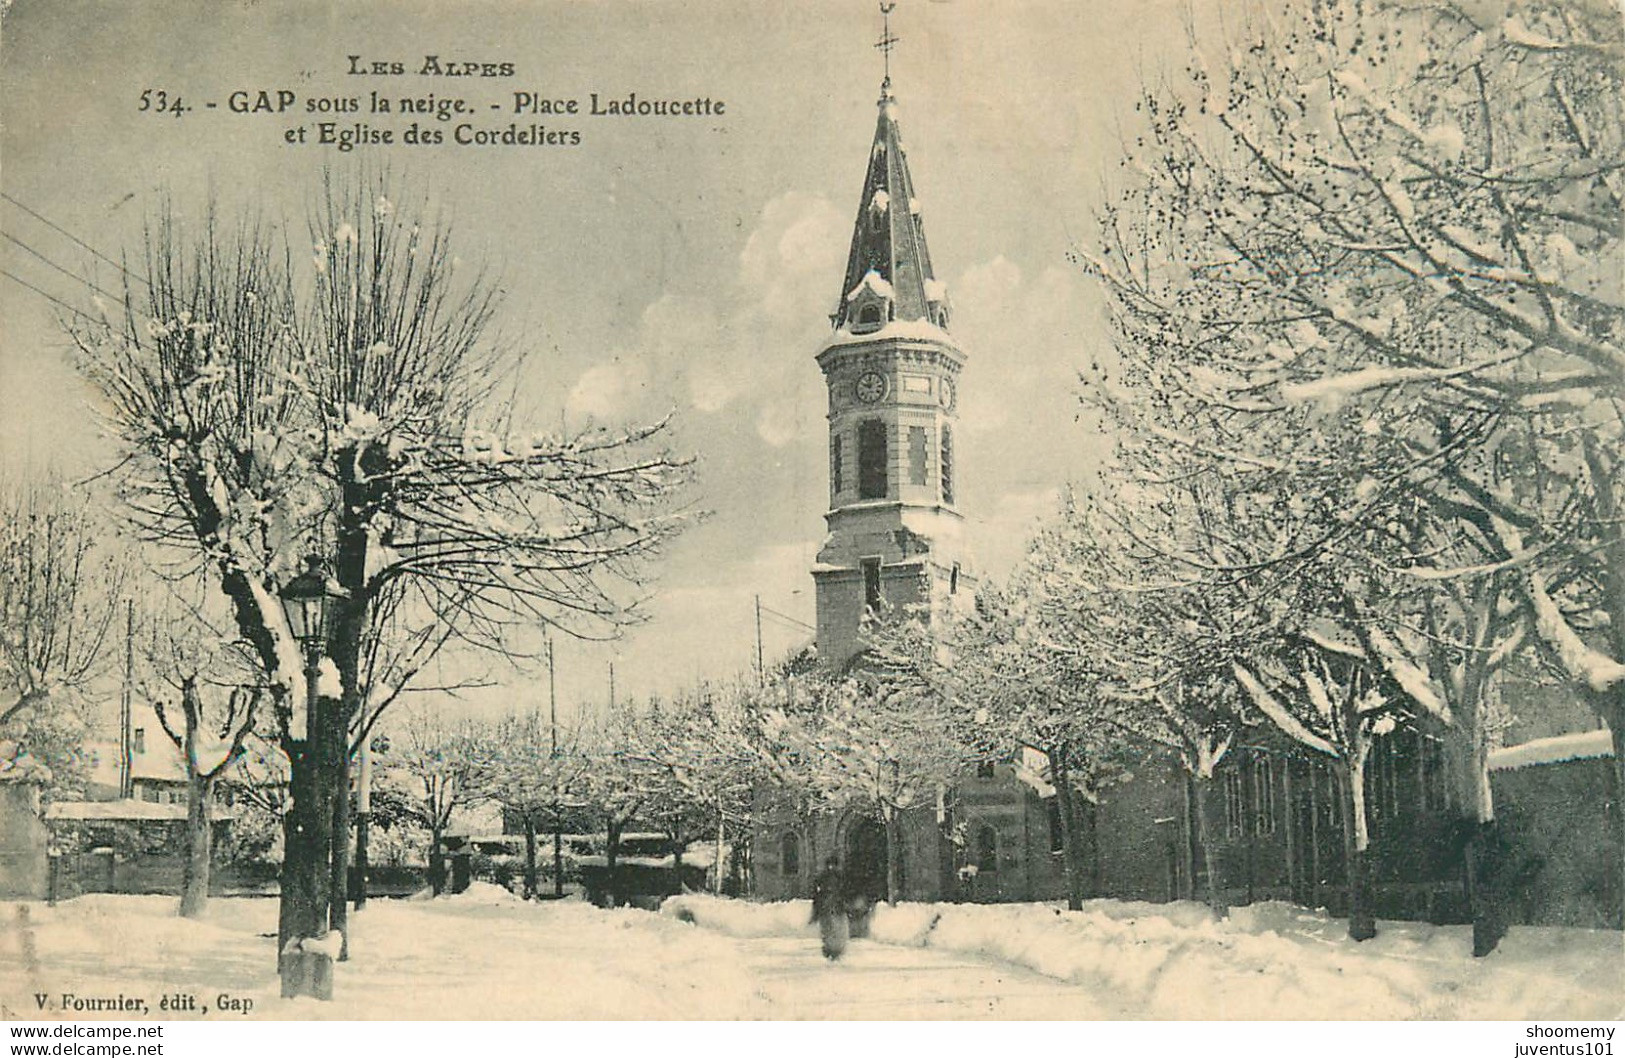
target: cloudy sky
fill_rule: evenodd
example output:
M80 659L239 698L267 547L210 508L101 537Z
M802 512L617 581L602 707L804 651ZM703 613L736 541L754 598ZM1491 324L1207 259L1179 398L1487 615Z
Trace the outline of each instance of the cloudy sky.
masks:
M138 251L141 221L169 194L186 214L213 195L227 212L251 207L300 227L323 166L383 165L446 210L462 256L499 270L507 294L501 330L533 351L520 384L521 403L543 426L612 422L675 411L675 447L699 456L699 505L714 513L666 556L649 621L612 647L562 643L557 652L565 707L601 705L612 659L621 695L641 695L749 669L755 656L754 600L801 623L814 619L810 564L822 535L826 492L824 392L814 359L839 287L872 133L881 71L876 4L863 0L763 4L741 0L544 0L442 4L377 0L332 4L255 0L215 4L13 0L0 30L3 263L0 298L0 454L10 473L87 473L110 457L65 352L50 296L80 306L90 295L81 278L116 290L116 270L95 255ZM893 16L893 76L904 136L936 269L955 306L954 331L971 358L961 385L962 502L983 573L1003 575L1064 482L1088 475L1103 445L1076 417L1076 371L1105 341L1097 295L1065 257L1107 192L1138 81L1177 64L1181 4L1168 0L901 0ZM481 128L536 121L582 133L578 147L388 146L348 151L284 142L290 128L317 135L309 101L369 94L466 97ZM513 92L572 98L708 98L725 102L720 118L513 117ZM513 63L513 78L447 80L415 76L429 53L450 61ZM289 113L232 113L231 92L294 92ZM763 631L770 660L805 642L806 633L770 614ZM405 64L406 77L352 77L348 55ZM147 89L193 108L179 117L139 110ZM495 700L527 706L538 686L519 679ZM409 119L342 116L402 135Z

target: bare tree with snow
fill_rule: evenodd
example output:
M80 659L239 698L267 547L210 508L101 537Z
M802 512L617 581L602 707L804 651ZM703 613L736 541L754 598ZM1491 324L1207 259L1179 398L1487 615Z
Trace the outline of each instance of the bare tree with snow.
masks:
M1394 650L1367 636L1361 647L1447 724L1469 813L1487 827L1486 730L1479 710L1504 659L1526 643L1544 652L1615 732L1615 787L1625 782L1625 600L1619 519L1622 389L1621 225L1625 128L1619 111L1625 31L1610 5L1536 2L1509 6L1421 2L1266 8L1224 43L1193 37L1191 82L1150 88L1140 102L1146 134L1124 152L1129 184L1121 203L1105 212L1099 244L1083 258L1111 294L1119 362L1094 365L1088 388L1145 450L1161 453L1164 478L1212 474L1232 497L1323 507L1329 517L1298 517L1258 560L1298 568L1326 552L1357 553L1412 500L1426 513L1386 536L1409 554L1371 553L1419 590L1360 599L1349 632L1380 630ZM1420 646L1430 635L1449 644L1443 652Z
M446 224L426 206L397 207L385 181L327 181L311 212L307 253L267 224L244 220L231 231L212 214L190 235L170 213L155 221L124 304L101 324L75 327L85 373L103 393L111 430L123 445L120 475L129 512L146 534L212 574L233 612L235 629L266 673L271 712L292 765L293 799L284 872L282 946L328 929L334 898L335 835L357 716L382 689L367 686L365 650L389 592L404 591L402 605L465 645L518 657L535 648L545 627L598 636L635 617L649 563L684 520L674 503L687 469L661 449L662 424L570 435L518 429L497 380L518 358L491 339L498 298L493 280L455 256ZM328 651L332 666L308 718L303 660L276 595L308 554L320 555L345 596Z
M106 530L85 500L69 493L65 484L48 480L36 482L13 481L0 484L4 505L0 517L0 685L0 770L27 767L59 784L72 782L72 773L81 767L79 750L89 731L87 690L108 672L115 655L112 633L125 578L125 567L118 550L103 543Z

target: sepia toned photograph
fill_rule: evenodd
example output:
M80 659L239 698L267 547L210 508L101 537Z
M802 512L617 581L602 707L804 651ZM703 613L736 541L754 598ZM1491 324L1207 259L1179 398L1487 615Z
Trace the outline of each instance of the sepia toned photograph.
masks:
M431 1049L406 1023L548 1021L1510 1022L1484 1038L1517 1054L1610 1054L1625 995L1625 20L1608 0L475 0L11 0L0 4L0 1007L9 1052L67 1022L131 1024L136 1055L169 1023L391 1021L390 1045Z

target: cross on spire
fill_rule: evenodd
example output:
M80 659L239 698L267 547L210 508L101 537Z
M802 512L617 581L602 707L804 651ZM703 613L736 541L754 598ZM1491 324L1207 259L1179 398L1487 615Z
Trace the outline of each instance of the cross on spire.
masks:
M901 40L890 32L889 25L889 16L896 5L895 0L888 2L882 1L879 5L883 18L883 30L880 40L873 46L883 52L884 72L884 85L888 88L890 84L889 63L890 53Z

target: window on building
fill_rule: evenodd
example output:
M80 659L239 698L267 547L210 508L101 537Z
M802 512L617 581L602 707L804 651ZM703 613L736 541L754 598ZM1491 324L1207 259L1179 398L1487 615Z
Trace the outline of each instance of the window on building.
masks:
M877 558L870 558L862 560L866 607L872 611L879 611L883 597L881 583L881 560Z
M977 764L976 774L978 779L993 779L995 776L995 762L990 759L984 759Z
M950 574L949 587L950 594L956 594L958 589L961 569L960 563L955 562L952 566Z
M113 848L115 841L115 828L109 825L99 825L88 828L86 839L86 847L91 849L102 848Z
M923 486L927 484L927 432L924 426L910 426L909 431L909 463L910 485Z
M781 857L781 872L786 875L797 875L800 871L800 841L799 836L795 831L784 833L782 840Z
M1238 838L1242 836L1245 817L1245 791L1244 774L1240 768L1232 768L1225 773L1224 783L1225 795L1226 831L1231 838Z
M998 865L997 833L991 825L983 824L977 830L975 846L975 862L979 873L997 871Z
M1260 756L1254 759L1252 766L1254 821L1254 833L1262 835L1273 834L1276 828L1276 805L1274 768L1271 758Z
M953 459L952 435L950 426L944 425L941 432L940 459L941 494L944 503L954 504Z
M880 306L874 303L870 303L863 306L859 311L857 323L859 329L877 329L881 323L881 311Z
M163 823L142 821L138 826L138 836L141 853L149 855L159 855L174 851L173 830Z
M833 494L839 494L843 488L843 462L842 439L839 435L831 438L831 488Z
M884 499L887 495L887 426L882 420L866 420L859 424L858 440L859 448L859 499Z
M141 799L146 802L151 803L159 803L159 792L155 787L149 786L143 786L141 790L142 795Z
M132 739L132 749L135 754L143 754L146 752L145 745L145 729L138 727L134 729Z

